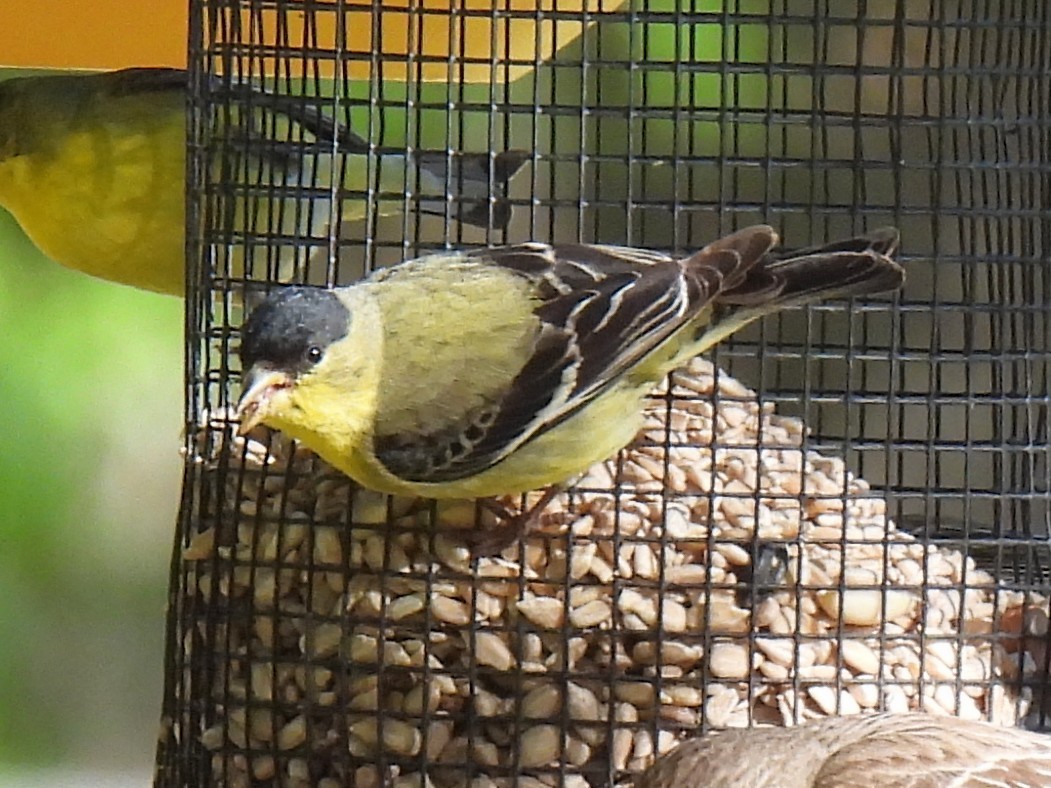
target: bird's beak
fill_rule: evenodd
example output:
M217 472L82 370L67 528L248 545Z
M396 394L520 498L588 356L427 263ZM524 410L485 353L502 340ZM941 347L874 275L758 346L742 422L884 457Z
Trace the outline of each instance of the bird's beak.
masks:
M236 415L240 420L238 435L245 435L261 423L267 417L271 400L276 393L292 386L292 379L286 372L255 366L246 373L243 380L243 392L237 407Z

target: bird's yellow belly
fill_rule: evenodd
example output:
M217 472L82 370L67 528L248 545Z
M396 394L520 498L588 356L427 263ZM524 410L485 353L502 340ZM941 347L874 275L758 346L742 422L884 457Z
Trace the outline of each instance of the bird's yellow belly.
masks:
M184 289L184 165L182 127L173 132L115 138L111 134L102 139L96 134L71 134L55 152L14 157L0 171L0 203L13 214L31 240L54 261L97 277L164 293L181 294Z
M567 421L536 439L497 465L473 479L465 480L466 497L480 497L522 492L568 481L596 463L610 458L635 438L642 424L642 399L649 390L647 385L644 389L614 388ZM509 487L510 479L519 482Z
M406 482L391 476L362 453L319 452L327 459L365 487L389 493L413 495L431 498L476 498L518 493L568 481L595 463L612 457L635 437L642 423L642 400L651 387L647 385L640 388L619 387L613 389L568 420L517 450L500 463L473 477L436 484Z

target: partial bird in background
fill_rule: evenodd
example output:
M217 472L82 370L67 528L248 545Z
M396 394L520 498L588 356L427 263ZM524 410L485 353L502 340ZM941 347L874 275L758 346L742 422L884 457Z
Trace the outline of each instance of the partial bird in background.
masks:
M917 713L833 717L791 728L760 728L724 730L682 743L634 780L634 788L888 788L934 788L938 786L984 786L988 788L1034 788L1051 786L1051 737L987 723Z
M612 246L528 244L433 254L378 272L350 287L333 290L296 287L275 291L254 311L242 329L243 394L239 406L243 433L260 424L285 431L368 489L427 498L485 498L557 485L627 445L640 429L644 399L666 374L760 316L821 299L885 292L901 287L905 273L893 259L899 236L893 228L822 247L778 254L778 234L766 225L746 228L685 257ZM553 486L527 514L512 517L475 547L492 552L511 542L553 496Z
M185 205L188 74L178 69L138 68L104 73L20 77L0 82L0 205L12 213L31 240L47 255L63 265L101 278L157 292L182 295L185 289ZM238 277L249 269L255 277L287 281L296 275L313 248L325 247L330 219L337 213L345 223L367 216L370 190L378 195L376 210L383 216L417 208L406 192L419 194L418 211L500 229L511 218L505 185L528 157L522 152L448 154L444 151L370 155L368 143L304 98L277 95L246 85L225 86L215 77L213 91L229 91L230 113L218 113L212 130L232 152L222 176L224 189L209 201L209 211L228 211L219 228L268 235L281 244L226 242L229 259L216 259L217 274ZM332 207L333 173L339 173L335 191L344 193L336 212Z

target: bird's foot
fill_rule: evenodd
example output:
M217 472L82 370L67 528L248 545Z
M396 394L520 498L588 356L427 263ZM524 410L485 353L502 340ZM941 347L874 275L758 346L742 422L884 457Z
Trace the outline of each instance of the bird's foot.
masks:
M494 498L480 499L478 503L497 516L498 521L495 526L488 528L479 527L462 535L476 557L497 555L518 539L526 536L538 525L542 512L562 489L556 485L546 489L539 500L533 505L520 512L514 512Z

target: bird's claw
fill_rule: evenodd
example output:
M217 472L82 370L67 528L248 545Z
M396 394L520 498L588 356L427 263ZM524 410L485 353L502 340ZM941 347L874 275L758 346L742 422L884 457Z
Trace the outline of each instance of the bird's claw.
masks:
M478 528L464 534L463 538L476 557L492 556L500 553L519 539L527 536L540 523L540 516L559 491L559 487L549 487L535 504L520 512L514 512L494 498L482 499L477 503L487 509L497 517L497 523L489 528Z

